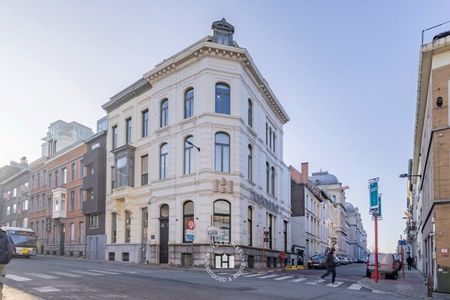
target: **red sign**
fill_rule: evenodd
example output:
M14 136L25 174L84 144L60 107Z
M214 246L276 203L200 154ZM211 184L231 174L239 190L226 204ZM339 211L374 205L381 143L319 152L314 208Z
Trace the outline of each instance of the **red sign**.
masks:
M187 228L193 230L195 228L195 224L193 220L189 220L187 224Z
M441 251L442 256L444 257L448 257L449 256L448 249L449 248L442 248Z

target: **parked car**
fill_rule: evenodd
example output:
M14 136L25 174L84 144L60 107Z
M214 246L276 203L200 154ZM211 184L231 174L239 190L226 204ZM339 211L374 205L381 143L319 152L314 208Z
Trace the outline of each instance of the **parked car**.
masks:
M366 263L366 260L362 258L358 258L357 261L357 263Z
M335 259L336 266L340 266L341 264L341 262L337 256L334 256L334 261Z
M352 264L354 262L352 258L353 257L347 256L346 256L348 260L349 263Z
M326 268L326 256L321 254L319 254L311 257L311 258L308 262L308 268Z
M388 254L378 253L378 267L380 276L385 276L385 278L390 278L397 279L398 275L398 264L394 254ZM375 269L375 259L374 255L370 255L367 261L366 270L366 276L370 278Z
M341 265L347 265L349 262L347 257L343 255L338 255L337 257L339 260Z

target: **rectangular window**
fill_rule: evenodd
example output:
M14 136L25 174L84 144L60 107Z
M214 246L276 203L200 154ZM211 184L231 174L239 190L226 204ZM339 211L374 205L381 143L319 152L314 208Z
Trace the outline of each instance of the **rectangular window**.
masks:
M13 206L13 214L16 214L17 210L17 204L13 204L12 208Z
M142 208L142 234L141 239L142 237L142 243L148 243L148 208L146 207L144 208Z
M79 166L80 166L79 169L79 178L83 178L84 176L84 170L83 166L82 161L80 161Z
M62 184L66 184L67 182L67 171L66 167L65 167L61 169L61 178Z
M13 191L13 197L16 197L17 195L17 188L14 188Z
M113 165L111 168L111 191L115 188L116 178L115 168Z
M129 170L128 165L128 161L126 156L124 156L117 159L117 164L116 162L117 170L117 183L116 187L120 187L129 185L128 176L128 172Z
M117 142L118 132L117 125L116 125L112 127L112 149L115 149L117 146Z
M126 142L127 144L131 144L132 134L132 119L131 117L127 119L126 120Z
M50 172L48 175L48 187L51 188L52 186L52 175Z
M31 185L30 183L31 188L34 188L35 186L35 175L32 175L31 180Z
M71 190L73 191L70 191L70 209L72 212L75 208L75 191Z
M81 188L79 191L79 209L82 209L83 207L84 196L83 194L84 192Z
M131 215L130 211L125 211L125 243L130 243L131 237Z
M41 173L37 173L37 186L38 188L41 184Z
M54 187L57 187L58 185L58 171L55 171L55 176L54 180L55 178L55 183Z
M75 171L76 173L75 167L75 163L72 163L71 166L71 181L74 181L75 179Z
M84 222L79 222L79 227L78 238L78 242L83 244L85 241L85 235Z
M74 223L70 223L70 241L74 241L74 225L75 227Z
M112 213L111 228L111 243L116 243L117 239L117 213Z
M143 186L148 184L148 155L145 155L141 157L141 185Z
M52 199L53 198L49 197L47 199L47 209L48 215L51 215L52 213Z
M28 210L28 199L27 199L23 201L22 204L22 210L24 211Z
M142 111L142 137L147 137L148 135L148 118L149 112L147 108L146 110Z
M99 215L90 215L89 218L89 228L98 228L99 226Z
M38 194L36 197L36 210L39 210L40 206L40 197Z
M10 206L7 206L6 209L6 216L9 216L10 214Z
M284 237L284 250L287 254L288 238L288 223L287 221L283 221L284 223L284 229L283 233Z

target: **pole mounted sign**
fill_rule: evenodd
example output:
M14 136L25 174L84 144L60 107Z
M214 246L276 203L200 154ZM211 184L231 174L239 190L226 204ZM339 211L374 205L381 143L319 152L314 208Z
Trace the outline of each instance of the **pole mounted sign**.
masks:
M379 204L378 185L378 178L374 178L374 179L369 180L370 200L370 207L371 213L374 209L378 209Z

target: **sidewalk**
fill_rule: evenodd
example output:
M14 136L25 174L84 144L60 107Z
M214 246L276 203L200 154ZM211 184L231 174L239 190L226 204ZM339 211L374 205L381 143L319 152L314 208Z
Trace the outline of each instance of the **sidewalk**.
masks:
M373 279L367 278L360 279L358 282L361 285L369 289L379 291L387 294L398 295L415 299L432 299L427 297L427 287L425 284L425 279L419 272L415 270L409 271L405 270L405 278L403 278L402 272L399 272L399 277L397 280L387 279L380 279L377 284ZM450 299L450 294L437 293L433 292L433 299Z
M42 298L37 297L19 290L9 286L5 285L4 284L3 293L3 299L1 300L41 300Z

